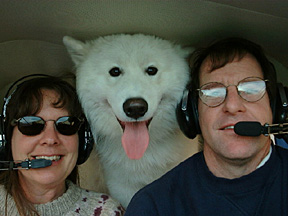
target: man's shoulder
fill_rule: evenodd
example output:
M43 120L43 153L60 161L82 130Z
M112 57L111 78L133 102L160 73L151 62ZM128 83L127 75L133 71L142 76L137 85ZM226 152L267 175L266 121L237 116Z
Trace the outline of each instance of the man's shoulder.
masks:
M163 179L168 178L172 178L170 177L174 176L177 178L178 178L177 176L182 173L191 173L191 170L195 168L196 168L197 164L201 159L202 156L203 158L203 153L201 152L199 152L197 153L185 160L169 171L164 175L162 177Z
M190 189L195 185L193 181L197 181L197 176L196 171L199 158L201 162L201 155L204 154L200 152L190 157L169 171L161 177L138 191L133 198L126 211L127 215L136 215L133 213L146 212L141 215L155 215L155 211L161 211L161 215L171 215L171 212L169 212L169 206L173 203L178 202L181 197L185 196L185 193L189 193Z
M284 148L281 146L275 145L275 149L276 151L283 159L288 161L288 149Z

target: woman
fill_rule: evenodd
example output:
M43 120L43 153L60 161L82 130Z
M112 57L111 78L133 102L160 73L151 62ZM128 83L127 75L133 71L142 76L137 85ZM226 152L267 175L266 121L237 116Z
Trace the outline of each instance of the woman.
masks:
M52 165L44 168L32 169L22 169L10 171L2 171L0 178L0 214L9 215L54 215L124 215L123 210L119 203L115 201L106 195L81 189L77 186L78 180L77 162L78 156L79 142L80 134L79 130L83 124L83 113L74 88L65 81L55 77L48 76L46 77L39 77L28 80L19 85L9 101L4 107L4 116L6 116L4 124L6 144L5 146L6 160L11 161L19 161L39 159L52 160Z

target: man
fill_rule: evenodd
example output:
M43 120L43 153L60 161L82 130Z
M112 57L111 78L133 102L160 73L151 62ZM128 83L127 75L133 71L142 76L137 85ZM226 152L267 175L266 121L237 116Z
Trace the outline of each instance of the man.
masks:
M269 136L262 135L257 137L239 136L234 131L234 125L240 121L254 121L271 124L273 120L271 105L276 93L276 74L272 66L263 53L261 47L247 40L238 38L230 38L218 42L205 49L196 50L192 69L192 82L190 86L192 93L197 93L198 102L199 124L202 132L201 139L203 143L203 151L196 154L173 169L162 177L138 192L133 198L126 211L126 216L148 216L161 215L165 216L208 215L234 216L255 215L288 215L287 209L288 197L288 151L274 145Z

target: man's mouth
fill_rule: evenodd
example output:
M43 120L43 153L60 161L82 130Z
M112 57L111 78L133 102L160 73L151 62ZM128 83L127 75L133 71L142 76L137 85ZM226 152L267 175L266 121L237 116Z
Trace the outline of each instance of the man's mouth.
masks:
M60 155L55 155L53 156L33 156L33 159L44 159L54 161L59 161L60 160L62 156Z
M222 130L230 129L234 129L234 126L231 125L231 126L224 127Z
M230 126L226 126L222 128L219 129L221 130L234 130L234 125L228 125Z

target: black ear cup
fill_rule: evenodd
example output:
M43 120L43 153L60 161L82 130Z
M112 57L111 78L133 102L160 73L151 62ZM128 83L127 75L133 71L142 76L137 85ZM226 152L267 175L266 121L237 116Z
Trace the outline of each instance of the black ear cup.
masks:
M272 105L273 119L273 123L278 123L276 124L283 123L288 123L288 88L283 86L283 84L281 83L277 83L277 88L276 97L274 101L272 102L273 106Z
M77 165L81 165L82 164L87 160L90 155L91 151L93 150L94 142L93 136L88 123L86 119L85 119L84 123L83 123L78 132L79 141L78 154Z
M201 130L199 125L198 114L198 101L191 91L187 90L185 90L183 94L182 100L181 100L176 109L176 114L178 123L181 130L188 138L193 139L198 135L196 134L201 134Z
M288 123L288 88L283 86L283 84L281 83L277 83L277 88L276 97L273 101L272 99L272 105L273 119L273 123L277 124ZM283 138L288 144L288 135L282 134L277 134L279 135L275 135L275 137L279 138Z

